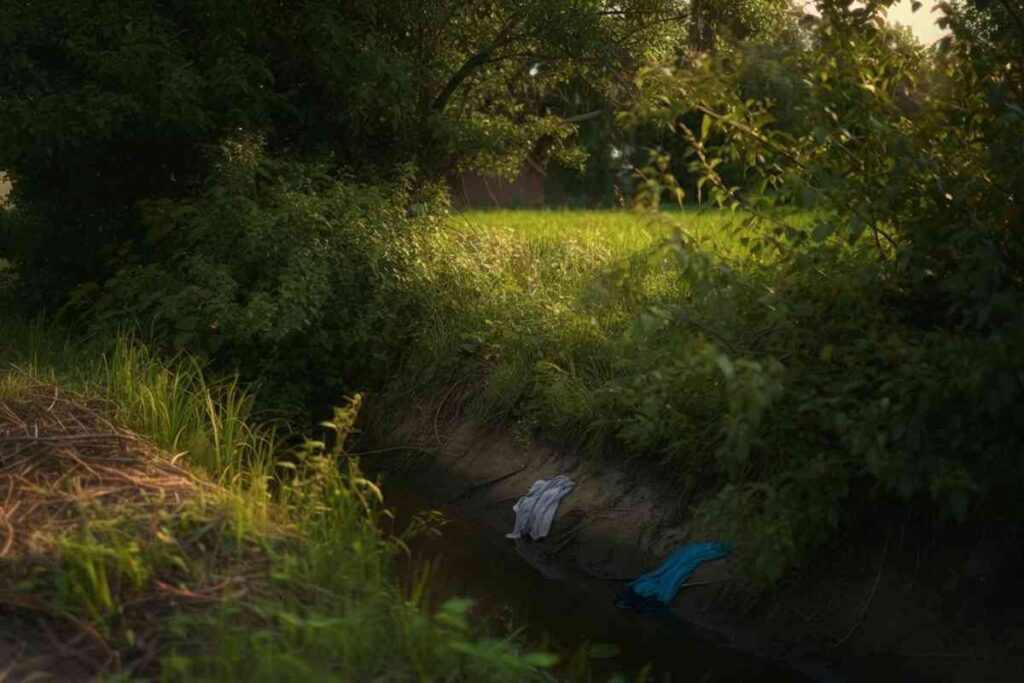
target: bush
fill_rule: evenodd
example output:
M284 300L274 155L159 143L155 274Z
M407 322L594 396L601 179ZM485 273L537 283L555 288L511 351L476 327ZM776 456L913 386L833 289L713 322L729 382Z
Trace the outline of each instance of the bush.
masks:
M90 311L95 325L114 327L126 320L141 320L147 337L171 350L189 350L241 371L246 379L259 381L273 406L296 408L319 406L357 386L375 382L401 353L416 317L417 293L409 283L417 246L444 208L440 195L411 191L412 175L394 184L369 186L333 177L323 167L267 160L258 140L227 143L205 189L198 197L142 202L139 210L145 232L138 260L124 266L106 283L79 288L72 304Z
M825 540L843 519L858 510L847 502L852 491L869 491L933 504L946 515L962 520L974 510L1006 518L1024 490L1024 466L1019 455L1024 432L1016 415L1024 398L1024 245L1018 201L1021 185L1022 79L1013 59L1014 40L996 41L967 20L974 16L948 6L946 20L956 31L935 52L928 52L878 19L881 3L855 9L842 2L824 2L810 47L793 55L791 68L806 76L797 110L804 123L799 129L776 127L771 103L741 98L743 66L709 58L689 72L650 71L647 94L624 121L655 121L678 132L690 144L691 170L717 203L745 213L750 254L771 261L773 271L754 278L759 297L743 320L748 335L771 331L759 347L715 344L731 359L724 367L763 367L774 359L786 367L777 389L750 403L748 383L722 386L729 406L720 439L729 485L706 516L742 542L755 573L770 580ZM770 207L810 195L819 214L810 230L779 219ZM747 169L743 183L727 180L719 169L730 165ZM647 170L655 195L676 185L660 181L654 168ZM751 446L732 437L750 427L758 437ZM761 463L756 469L727 467L736 460ZM703 119L698 131L684 125L696 113ZM1011 20L996 11L984 17L997 24ZM719 260L730 281L744 279Z

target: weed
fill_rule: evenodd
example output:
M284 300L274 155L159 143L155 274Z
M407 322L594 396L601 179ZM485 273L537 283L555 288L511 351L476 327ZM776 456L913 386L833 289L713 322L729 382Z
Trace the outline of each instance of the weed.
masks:
M358 397L323 425L329 438L286 450L272 430L251 426L248 411L253 401L235 382L209 382L196 362L161 363L143 348L124 340L100 349L55 344L56 332L13 322L9 327L43 343L28 348L7 336L7 356L18 368L0 374L0 456L0 516L7 529L0 572L14 591L0 593L0 605L51 616L56 628L89 636L70 655L97 673L126 677L159 675L168 680L357 680L392 679L531 680L553 662L546 656L524 653L512 640L490 638L472 626L466 602L448 603L433 617L430 603L398 585L394 563L404 541L383 531L388 516L378 484L364 477L343 446L359 409Z

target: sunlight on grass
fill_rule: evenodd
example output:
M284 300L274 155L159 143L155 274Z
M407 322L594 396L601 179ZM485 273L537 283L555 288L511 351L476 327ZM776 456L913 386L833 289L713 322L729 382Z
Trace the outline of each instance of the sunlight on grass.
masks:
M250 422L251 396L234 381L210 382L200 365L190 358L166 363L129 338L71 346L57 330L9 319L0 351L10 368L0 372L0 398L5 404L4 432L45 429L37 445L4 454L7 467L19 466L18 454L28 453L23 469L39 481L10 495L39 498L44 503L65 501L68 490L82 492L82 500L59 519L29 520L19 530L19 547L35 548L0 564L17 591L12 601L79 620L99 651L79 656L99 673L139 674L169 680L437 680L456 672L466 680L497 681L543 680L541 670L555 663L548 655L524 653L512 639L486 637L468 617L469 601L430 605L396 579L396 561L407 541L384 530L391 518L377 484L365 478L343 448L360 408L357 398L321 425L333 438L287 446L272 430ZM107 489L124 492L117 501L106 502ZM99 436L111 443L98 451ZM139 444L127 451L119 443Z
M691 296L691 287L670 247L677 231L700 250L739 270L756 271L770 265L769 256L754 257L742 243L747 234L741 216L715 209L639 213L623 211L501 211L456 212L449 220L448 229L432 234L422 266L423 289L431 291L427 321L414 349L412 366L428 376L426 382L463 381L474 365L481 376L474 382L478 399L470 405L479 416L504 416L528 394L534 407L528 420L540 419L548 428L603 440L599 433L612 422L600 416L601 389L623 374L624 353L638 353L629 343L644 312L653 306L674 304ZM807 225L812 216L788 211L786 218L793 225ZM650 354L633 364L656 363Z

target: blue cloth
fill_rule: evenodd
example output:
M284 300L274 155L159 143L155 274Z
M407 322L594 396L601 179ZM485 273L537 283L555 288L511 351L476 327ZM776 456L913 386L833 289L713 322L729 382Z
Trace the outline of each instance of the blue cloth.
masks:
M672 601L682 585L701 563L722 558L730 554L731 546L716 542L700 542L686 545L678 549L655 570L639 577L630 583L618 600L619 606L629 606L648 605L652 603L666 605Z

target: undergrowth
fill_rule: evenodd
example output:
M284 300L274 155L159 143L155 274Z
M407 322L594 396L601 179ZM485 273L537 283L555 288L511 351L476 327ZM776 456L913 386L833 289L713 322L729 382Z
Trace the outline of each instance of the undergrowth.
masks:
M123 681L139 676L178 680L467 680L517 681L549 678L543 671L555 663L551 655L524 652L511 639L490 637L477 626L468 600L452 600L435 609L424 599L423 583L405 586L396 581L396 564L413 536L430 527L422 520L396 536L379 488L343 450L360 404L357 397L324 424L326 439L289 447L279 434L250 422L251 397L234 382L211 382L194 362L162 363L142 347L128 342L71 346L43 327L7 321L0 350L9 367L0 374L0 401L5 407L0 459L4 472L4 520L29 508L61 511L13 523L0 565L5 577L0 606L51 618L74 650L78 665ZM27 627L26 640L42 636ZM28 505L38 495L45 505Z
M1021 396L1020 326L987 339L920 324L913 312L893 306L891 291L870 245L833 239L772 248L773 232L729 212L691 210L661 213L591 212L475 212L453 216L448 230L432 236L420 275L435 304L410 354L409 370L386 391L392 408L408 403L410 394L447 397L454 387L462 415L561 440L591 455L653 474L677 487L683 507L694 507L692 533L733 539L747 575L760 584L773 582L870 506L871 496L896 496L937 514L962 519L1012 491L1024 478L1012 454L1020 440L1012 429L992 431L985 425L1008 424L1013 395ZM789 226L808 230L818 219L812 212L774 211ZM435 407L439 413L457 404L449 397Z

